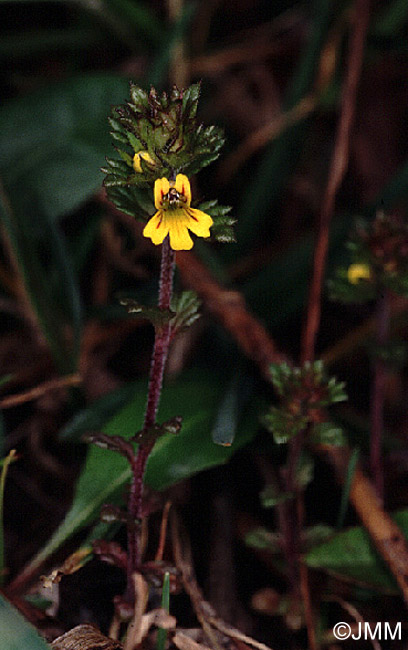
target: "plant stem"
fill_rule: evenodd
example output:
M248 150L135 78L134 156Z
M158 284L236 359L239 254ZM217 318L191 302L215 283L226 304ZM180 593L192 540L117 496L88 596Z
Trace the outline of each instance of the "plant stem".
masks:
M283 535L286 559L288 564L289 578L293 599L294 601L298 601L300 597L300 576L299 572L300 540L301 523L299 515L301 510L300 505L300 501L302 497L297 486L297 471L306 433L302 431L289 442L285 485L286 491L293 494L293 498L290 498L285 504L283 512L284 522Z
M376 358L374 362L373 373L370 417L371 421L370 452L370 464L371 472L379 499L383 499L384 479L383 473L382 450L382 444L384 425L384 412L385 390L387 370L385 361L381 358ZM377 299L376 312L376 344L382 349L387 341L389 336L390 318L390 297L388 292L385 288L379 295Z
M139 537L142 514L143 479L147 461L150 453L154 445L154 441L140 444L132 464L132 477L128 505L128 554L126 599L132 603L134 599L133 573L139 569L141 563ZM147 403L143 426L143 433L147 433L151 427L155 424L161 393L164 371L169 348L171 328L170 322L156 329L149 380ZM162 245L162 250L158 305L161 310L169 309L172 295L173 279L175 264L175 254L171 247L167 236Z

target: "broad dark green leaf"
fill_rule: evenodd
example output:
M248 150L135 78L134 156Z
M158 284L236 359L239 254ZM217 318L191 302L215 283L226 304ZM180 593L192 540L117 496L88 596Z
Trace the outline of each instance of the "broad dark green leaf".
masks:
M87 432L99 432L109 419L110 419L131 400L136 391L136 384L130 383L117 389L97 400L89 406L77 412L71 420L64 426L58 435L61 439L74 441L78 439Z
M319 569L341 578L354 580L387 592L398 593L398 589L393 577L376 551L366 530L362 527L354 527L337 534L328 541L312 549L305 557L305 562L309 567ZM408 536L408 509L395 513L394 518L406 537Z
M61 372L73 372L76 368L76 364L79 351L81 326L81 307L79 291L65 242L56 224L40 212L32 213L13 209L2 186L0 186L0 220L9 238L32 307L37 316L54 358ZM72 333L72 340L67 340L67 325ZM35 229L31 224L35 218Z
M4 650L50 650L50 646L41 638L33 626L27 622L19 612L0 594L0 630L1 638L0 642L1 646Z
M0 172L14 207L27 213L27 218L36 219L35 210L54 218L74 210L100 187L102 180L100 168L104 163L104 157L112 152L112 148L107 119L112 104L123 103L128 93L128 85L125 79L111 75L94 74L77 77L46 87L30 95L18 98L2 106L0 110Z
M240 423L234 444L229 447L222 447L214 444L211 438L211 430L225 382L224 378L188 373L174 383L168 383L164 388L158 421L163 422L176 415L181 415L184 423L179 435L166 434L158 440L148 461L145 480L151 488L162 490L202 470L224 463L241 447L251 440L258 428L259 404L254 400ZM31 570L41 564L70 537L98 517L101 506L107 502L118 502L123 495L124 488L130 477L130 471L126 460L120 454L91 445L89 449L86 461L76 487L73 503L63 522L46 545L32 561L26 570ZM142 427L146 398L146 381L141 381L136 384L134 399L114 417L103 430L110 435L132 436Z

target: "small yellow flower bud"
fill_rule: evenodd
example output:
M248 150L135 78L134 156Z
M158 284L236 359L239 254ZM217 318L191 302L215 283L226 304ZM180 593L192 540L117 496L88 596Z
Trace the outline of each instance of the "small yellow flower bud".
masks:
M147 151L142 151L135 153L133 160L133 167L136 173L142 173L143 171L141 165L141 158L153 165L155 164L153 160Z
M360 280L365 280L369 281L371 279L372 275L370 266L367 264L360 263L356 263L350 265L348 269L347 274L348 281L352 284L358 284Z

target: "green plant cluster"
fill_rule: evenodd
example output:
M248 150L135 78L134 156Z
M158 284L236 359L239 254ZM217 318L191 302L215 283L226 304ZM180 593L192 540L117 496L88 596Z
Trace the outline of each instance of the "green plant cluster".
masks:
M329 280L328 284L330 299L344 303L364 303L375 299L381 291L386 289L403 296L408 296L408 225L394 216L378 212L374 220L369 221L362 218L357 219L354 231L346 244L350 257L350 265L337 267L334 277ZM350 268L352 264L365 266L368 277L362 277L357 280L353 281L350 275Z
M340 429L329 421L326 410L330 405L348 399L344 390L345 382L339 382L333 377L327 378L322 360L313 363L307 362L301 367L292 367L286 363L272 365L270 371L272 383L282 402L278 407L272 406L263 420L266 427L272 433L276 443L281 444L286 442L310 426L314 442L319 442L334 444L344 444L343 435Z
M146 221L154 212L151 189L156 179L165 177L170 179L181 173L191 177L217 158L225 140L221 128L214 126L204 126L197 122L196 116L201 84L194 84L183 91L174 86L169 94L164 92L160 94L153 88L148 92L133 83L129 86L131 101L124 105L114 107L109 122L112 128L111 134L116 143L115 148L121 158L107 158L107 166L102 169L106 176L104 183L108 197L119 210L136 218ZM236 222L229 214L231 208L219 205L214 199L198 206L202 210L210 214L214 222L212 234L215 239L221 242L235 241L232 225ZM149 156L140 157L140 172L135 170L133 163L135 154L143 152Z

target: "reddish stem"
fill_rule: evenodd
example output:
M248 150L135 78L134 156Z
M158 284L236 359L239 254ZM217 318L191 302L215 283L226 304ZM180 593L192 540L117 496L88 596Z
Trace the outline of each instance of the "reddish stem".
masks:
M315 343L320 323L321 311L321 299L329 242L329 235L331 218L334 210L336 194L343 180L348 164L350 139L354 120L358 84L362 68L365 41L368 28L370 12L370 0L356 0L354 8L354 29L351 37L345 81L343 86L340 117L337 128L334 148L329 171L328 179L322 202L319 218L319 226L314 255L313 273L310 287L306 321L303 334L301 360L302 364L306 361L313 361L315 354Z
M383 359L378 358L374 361L371 402L371 411L370 415L371 423L370 450L370 465L371 471L378 497L383 498L384 483L382 453L382 443L384 427L384 410L386 377L387 373L386 364ZM387 341L389 336L390 314L390 297L388 291L384 290L377 300L376 313L376 343L381 349Z
M132 603L134 599L133 573L139 569L141 561L141 551L139 542L140 524L142 516L143 481L147 460L155 442L147 442L140 444L132 465L132 477L128 505L128 554L126 599ZM143 433L147 433L150 428L155 424L161 393L164 371L169 348L171 326L169 322L164 325L156 328L155 339L149 378L148 395L143 427ZM167 236L163 243L162 250L158 307L164 310L169 309L172 295L173 278L175 265L175 254L169 243L169 239Z

